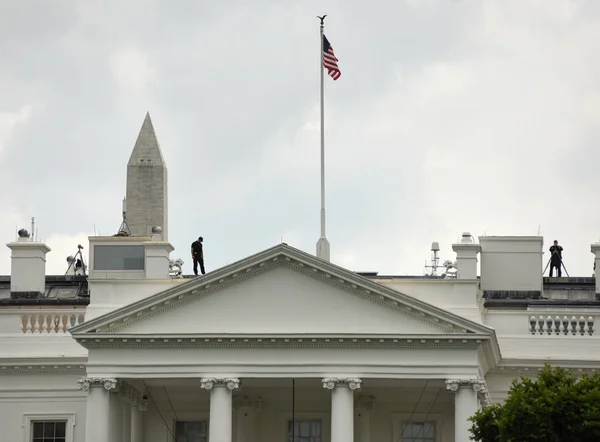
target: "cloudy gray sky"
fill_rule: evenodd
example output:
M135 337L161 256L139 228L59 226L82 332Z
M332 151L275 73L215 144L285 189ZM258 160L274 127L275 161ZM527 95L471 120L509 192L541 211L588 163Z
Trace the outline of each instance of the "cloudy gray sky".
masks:
M572 275L591 275L590 243L600 239L600 210L598 206L600 119L600 5L597 0L522 0L284 1L264 0L219 2L191 0L66 1L0 0L0 236L6 244L35 215L39 232L53 250L48 256L48 273L64 273L66 257L95 230L112 235L119 227L127 161L146 111L150 111L169 171L170 201L170 238L190 274L189 243L203 234L208 270L257 252L282 241L314 254L319 232L319 47L317 14L329 14L325 31L340 60L342 76L336 83L326 77L327 228L334 262L354 270L373 270L395 274L421 274L432 241L440 241L443 258L453 258L451 245L465 229L476 235L537 235L539 225L547 248L555 237L563 243L565 264ZM10 273L9 249L1 247L0 274Z

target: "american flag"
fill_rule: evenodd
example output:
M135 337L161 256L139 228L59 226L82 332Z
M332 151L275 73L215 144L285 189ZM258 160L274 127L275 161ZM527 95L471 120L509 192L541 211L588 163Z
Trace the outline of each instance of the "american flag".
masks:
M341 75L341 73L337 63L339 61L335 56L334 51L327 38L323 34L323 65L328 71L328 75L332 77L336 81Z

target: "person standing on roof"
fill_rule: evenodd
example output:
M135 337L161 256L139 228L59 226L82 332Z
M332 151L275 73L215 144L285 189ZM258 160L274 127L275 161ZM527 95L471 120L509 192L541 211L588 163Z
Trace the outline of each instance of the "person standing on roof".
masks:
M553 269L556 268L557 270L557 277L561 277L562 273L561 269L562 265L562 254L563 248L559 245L557 240L555 240L553 246L550 247L549 251L551 252L550 267L550 271L549 276L552 277L553 275Z
M193 266L194 274L198 277L198 264L200 264L200 269L203 276L205 273L204 261L203 248L203 238L199 236L198 240L194 241L191 245L191 251L193 262Z

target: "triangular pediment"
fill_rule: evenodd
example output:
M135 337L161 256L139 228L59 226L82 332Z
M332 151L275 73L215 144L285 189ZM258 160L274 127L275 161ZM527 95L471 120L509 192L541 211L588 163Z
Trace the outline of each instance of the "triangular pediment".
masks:
M298 335L307 334L339 336L364 335L464 336L493 336L493 330L381 285L347 270L288 246L282 244L265 251L110 313L103 315L70 330L75 338L127 335L131 336L218 335Z

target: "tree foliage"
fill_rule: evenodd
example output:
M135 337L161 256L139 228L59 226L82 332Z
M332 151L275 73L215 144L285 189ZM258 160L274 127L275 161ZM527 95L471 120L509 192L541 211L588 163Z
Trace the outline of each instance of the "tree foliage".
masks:
M570 371L546 365L536 379L521 378L513 381L505 404L487 407L484 411L477 412L471 419L473 423L471 430L473 440L480 442L531 442L535 441L554 442L600 442L600 374L578 376Z

